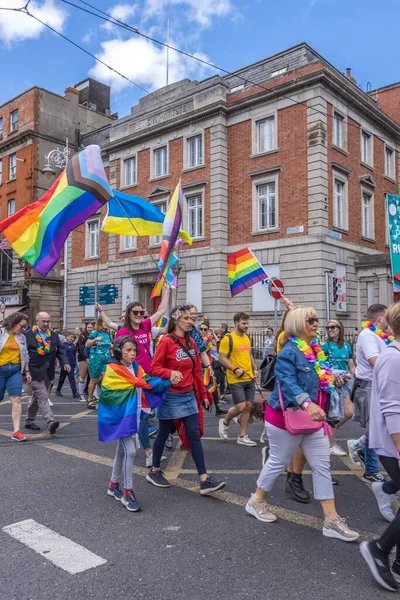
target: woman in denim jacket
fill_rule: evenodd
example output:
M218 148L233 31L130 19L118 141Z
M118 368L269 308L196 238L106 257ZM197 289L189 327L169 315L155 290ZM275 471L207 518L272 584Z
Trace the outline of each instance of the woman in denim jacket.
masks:
M0 403L4 398L5 393L7 389L12 408L12 417L14 432L10 439L17 441L26 441L26 438L20 429L20 424L22 412L22 406L21 402L23 378L25 374L27 382L31 381L29 370L29 357L26 343L26 339L23 333L27 326L28 320L25 314L17 312L11 315L4 320L2 329L0 329Z
M312 307L297 306L288 313L285 323L285 332L289 337L289 341L278 355L275 369L276 381L275 387L269 399L265 418L270 446L269 457L262 470L258 479L256 492L252 494L245 510L259 520L265 522L272 522L276 520L276 516L268 510L266 503L267 494L271 491L278 477L291 461L296 450L301 447L312 470L314 497L320 501L325 518L323 529L323 535L340 539L344 541L355 541L360 535L356 532L350 530L345 521L338 516L335 505L330 469L330 456L329 437L324 434L324 427L311 434L293 435L286 430L279 399L278 383L280 386L285 408L296 406L300 410L305 410L313 421L326 421L325 407L318 406L319 390L328 389L333 383L333 376L329 369L324 370L330 377L329 381L324 373L319 372L315 346L318 324L318 319Z

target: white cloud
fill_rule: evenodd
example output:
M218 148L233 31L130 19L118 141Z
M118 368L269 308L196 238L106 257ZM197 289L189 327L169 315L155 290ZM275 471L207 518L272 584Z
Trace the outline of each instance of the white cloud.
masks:
M165 85L166 81L166 49L157 46L142 38L131 38L126 40L116 39L106 41L101 44L102 50L97 57L149 91L153 91ZM203 78L208 71L205 67L196 61L175 52L171 51L169 55L169 84L187 77L194 78ZM90 76L100 80L112 86L114 92L118 92L131 85L130 83L100 63L96 64L90 71ZM205 55L197 53L197 57L208 60Z
M115 19L125 22L128 19L134 17L137 11L138 6L134 4L118 4L111 8L108 12L109 15ZM113 31L118 27L109 22L104 22L101 27L109 31Z
M26 39L38 38L45 28L45 26L26 14L13 11L6 11L2 10L0 13L0 39L9 46L14 42L22 41ZM67 18L67 12L60 7L56 5L54 0L48 0L38 1L32 0L29 4L28 11L58 31L62 31ZM20 8L23 4L23 0L1 0L1 6L9 8Z
M218 18L230 16L234 14L235 10L231 0L145 0L145 16L150 19L167 13L169 7L182 7L187 9L187 15L190 20L194 21L202 27L210 27L214 18Z

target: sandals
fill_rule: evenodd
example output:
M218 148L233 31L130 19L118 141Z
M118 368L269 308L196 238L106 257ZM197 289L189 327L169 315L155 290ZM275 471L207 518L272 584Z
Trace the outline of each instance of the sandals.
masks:
M87 409L92 410L96 410L96 404L93 400L92 402L87 402Z

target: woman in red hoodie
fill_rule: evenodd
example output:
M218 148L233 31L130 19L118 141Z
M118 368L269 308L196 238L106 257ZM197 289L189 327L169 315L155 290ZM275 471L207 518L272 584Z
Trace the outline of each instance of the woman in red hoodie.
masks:
M200 481L200 494L209 495L225 487L225 482L218 482L213 475L207 475L202 445L199 432L198 405L196 401L196 395L208 407L208 403L206 391L204 387L200 359L196 346L190 334L192 327L192 322L189 305L183 305L173 309L168 326L168 334L161 339L152 362L150 373L155 376L170 379L172 384L166 395L166 399L157 410L157 416L159 420L159 430L153 446L153 465L146 478L149 482L158 487L171 487L160 468L160 462L165 443L173 428L175 419L181 419L190 443L190 450L198 472Z

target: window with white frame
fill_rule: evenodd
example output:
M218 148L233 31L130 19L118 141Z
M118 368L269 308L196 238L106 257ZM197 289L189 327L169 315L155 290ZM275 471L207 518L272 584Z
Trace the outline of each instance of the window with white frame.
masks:
M135 236L131 236L121 235L120 238L120 251L123 251L136 250L137 246L137 237Z
M333 223L335 227L342 229L348 229L348 213L347 190L347 179L338 175L334 175L334 187L333 192L334 196L333 209Z
M156 246L160 245L162 240L162 236L151 236L150 239L150 245L152 246ZM163 201L156 204L157 208L164 214L166 214L167 210L167 201Z
M16 210L16 203L15 199L12 199L8 201L7 206L7 210L8 216L15 214Z
M364 190L362 192L362 236L370 239L374 239L374 203L373 194Z
M154 177L159 177L164 176L168 174L168 154L167 147L165 146L154 150Z
M14 153L9 156L9 179L11 180L16 179L17 163L17 157L15 153Z
M265 119L256 122L256 153L263 153L272 150L276 149L277 145L276 136L276 123L275 116L272 116Z
M345 148L345 121L343 116L339 112L334 112L333 125L333 144L337 147L343 149Z
M14 110L10 115L10 131L11 133L17 131L18 129L18 110Z
M362 162L368 165L372 165L373 160L372 153L372 135L365 131L361 131L361 162Z
M257 209L258 216L257 223L257 230L262 231L277 228L277 198L276 189L277 185L275 180L270 182L256 185Z
M203 164L203 139L202 135L199 135L188 138L187 143L188 159L187 163L189 169Z
M123 161L124 179L123 179L125 187L133 185L137 183L137 169L136 156L130 158Z
M88 221L86 228L86 256L88 259L95 258L99 258L99 219L95 219L97 220Z
M187 199L188 223L189 234L193 239L202 238L204 235L204 224L203 220L204 216L203 203L203 194L195 194L197 195L188 196Z
M0 186L2 183L3 167L3 162L0 158Z
M386 176L392 179L395 179L395 154L393 149L387 146L385 146L385 176Z

